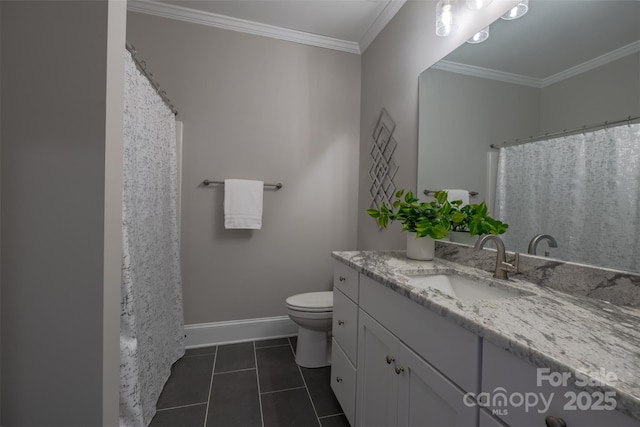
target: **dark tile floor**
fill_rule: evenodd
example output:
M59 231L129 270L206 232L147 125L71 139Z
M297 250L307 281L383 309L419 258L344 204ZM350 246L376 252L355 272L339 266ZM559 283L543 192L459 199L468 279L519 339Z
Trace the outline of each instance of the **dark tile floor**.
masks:
M295 337L208 347L190 350L173 365L171 374L158 401L156 414L149 427L229 427L233 426L252 427L284 427L289 426L312 427L348 427L348 423L330 387L330 367L311 369L299 367L294 361Z

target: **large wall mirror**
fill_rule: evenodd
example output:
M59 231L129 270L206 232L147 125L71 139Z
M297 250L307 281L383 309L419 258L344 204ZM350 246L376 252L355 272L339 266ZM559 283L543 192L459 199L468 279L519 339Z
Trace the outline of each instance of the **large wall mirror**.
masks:
M490 148L491 145L640 115L640 1L593 0L589 1L561 0L530 0L528 13L521 18L511 21L499 19L491 25L489 40L479 44L466 43L419 76L419 150L417 191L424 197L423 191L460 188L480 193L470 202L485 201L492 208L495 195L495 176L499 151ZM620 218L620 223L632 227L627 218ZM506 248L526 253L526 247Z

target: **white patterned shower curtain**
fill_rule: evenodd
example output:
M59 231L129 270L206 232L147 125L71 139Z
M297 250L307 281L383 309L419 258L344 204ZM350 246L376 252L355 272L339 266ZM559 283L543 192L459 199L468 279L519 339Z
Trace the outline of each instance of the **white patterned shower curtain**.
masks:
M504 237L507 248L526 253L529 241L535 234L550 234L558 241L558 249L552 249L551 256L566 260L631 271L640 271L640 124L627 124L611 128L514 146L500 149L498 168L496 203L496 215L510 226ZM546 247L547 242L541 242L539 252Z
M120 426L148 426L156 411L157 400L170 373L171 364L184 354L184 332L178 230L177 148L174 116L147 79L137 68L129 52L125 54L125 111L124 130L122 304L120 346L121 357L120 382Z

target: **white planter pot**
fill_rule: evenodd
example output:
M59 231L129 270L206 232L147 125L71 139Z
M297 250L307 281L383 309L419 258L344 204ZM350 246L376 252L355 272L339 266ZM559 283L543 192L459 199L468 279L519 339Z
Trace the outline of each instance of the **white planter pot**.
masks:
M474 245L480 236L474 235L473 237L469 232L463 231L450 231L450 240L453 242L461 243L470 245Z
M428 236L419 238L416 238L416 232L407 232L407 247L406 254L408 258L416 260L433 260L435 249L435 240Z

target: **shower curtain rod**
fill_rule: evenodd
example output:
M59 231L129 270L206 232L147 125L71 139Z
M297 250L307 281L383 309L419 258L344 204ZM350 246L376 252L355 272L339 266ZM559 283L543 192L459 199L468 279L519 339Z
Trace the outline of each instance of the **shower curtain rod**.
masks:
M606 121L598 124L556 132L537 136L514 140L509 142L505 142L501 144L491 144L490 147L494 149L510 146L515 146L551 138L576 134L595 129L613 127L624 124L630 124L634 121L640 119L640 116L628 116L627 118L610 122Z
M175 108L171 101L168 97L165 91L160 89L159 83L155 80L153 76L146 68L146 62L142 60L137 57L137 52L134 46L127 41L126 42L126 48L131 54L133 60L137 67L145 76L149 81L154 88L157 93L173 114L177 116L178 112Z

